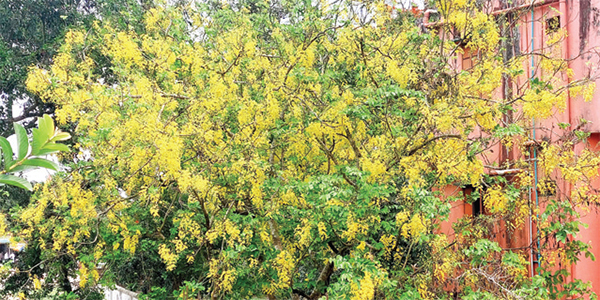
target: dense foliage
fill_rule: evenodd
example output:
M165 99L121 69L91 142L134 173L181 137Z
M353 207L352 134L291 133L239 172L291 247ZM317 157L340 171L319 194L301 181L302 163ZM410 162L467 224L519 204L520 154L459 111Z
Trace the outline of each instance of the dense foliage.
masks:
M0 98L3 104L0 108L0 133L5 136L11 132L13 122L21 122L28 129L34 127L36 119L44 114L54 112L54 105L50 102L45 102L34 93L29 92L26 88L25 83L29 69L32 65L47 67L52 64L52 59L60 46L65 33L70 27L79 26L88 26L97 18L118 20L121 27L136 28L145 8L151 5L145 1L138 2L129 0L115 1L73 0L0 0ZM13 116L13 105L20 107Z
M51 67L31 69L26 86L41 99L57 105L56 118L60 124L71 124L79 153L69 172L58 176L38 190L31 205L15 215L16 231L38 252L38 260L18 276L21 289L32 297L46 291L71 292L67 277L79 275L80 297L98 284L118 283L160 300L170 296L237 299L254 297L320 299L368 299L495 298L543 299L588 293L586 284L578 282L558 288L567 269L589 246L571 238L580 225L572 220L590 198L564 197L546 198L548 208L539 217L540 236L551 237L517 251L503 250L490 234L490 228L501 221L512 231L539 212L528 196L535 181L529 151L538 151L546 176L562 177L579 186L598 175L598 157L592 152L575 153L569 150L585 136L564 126L566 138L554 139L531 149L528 135L532 118L545 118L564 107L566 94L589 96L593 90L585 81L566 81L569 71L551 46L534 59L542 71L533 81L523 75L525 55L501 55L500 21L491 17L477 1L441 0L435 2L443 21L430 28L418 24L421 17L410 12L391 12L383 2L239 1L231 4L209 1L204 4L157 5L144 15L144 30L123 29L109 21L69 32ZM440 223L448 218L451 205L463 195L448 196L443 189L452 185L485 191L486 214L455 223L456 236L440 234ZM487 154L501 145L522 153L506 165L487 166ZM533 246L545 255L538 275L528 278L527 255ZM457 54L476 49L478 55L471 69L459 70L454 63ZM517 168L523 171L509 178L489 176L491 169ZM498 92L505 85L514 87L509 94ZM561 44L559 31L552 47Z

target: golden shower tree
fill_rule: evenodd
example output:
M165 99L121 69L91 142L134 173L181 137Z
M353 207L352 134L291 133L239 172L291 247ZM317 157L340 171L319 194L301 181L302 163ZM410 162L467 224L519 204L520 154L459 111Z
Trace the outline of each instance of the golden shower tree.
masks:
M429 28L418 24L422 16L406 11L391 12L383 1L246 1L173 6L159 4L145 15L145 32L119 31L108 22L68 33L51 69L32 68L27 83L29 89L57 106L56 119L61 124L70 124L80 152L68 173L56 177L38 191L31 205L18 213L19 234L37 248L49 274L66 274L65 263L80 276L82 289L99 284L119 283L159 299L174 295L186 298L237 299L259 297L286 299L410 299L499 297L529 299L561 297L563 292L587 294L587 286L580 282L555 291L559 274L550 261L541 265L548 271L531 278L527 277L527 252L505 251L486 235L486 224L502 220L518 228L535 210L526 199L534 174L525 154L511 163L524 171L510 181L489 177L481 155L499 142L528 152L530 118L545 118L564 106L566 92L590 95L592 90L583 80L561 85L561 77L569 75L565 62L549 54L536 59L547 75L509 95L499 96L498 88L523 78L523 55L503 60L499 20L490 17L476 1L442 0L434 1L442 20ZM451 185L485 187L489 214L463 225L454 239L439 233L439 222L447 218L454 198L439 192ZM541 147L542 158L558 167L596 176L598 157L587 151L582 163L564 139ZM576 234L580 224L560 225L560 216L572 220L581 201L567 199L541 222L541 235ZM573 263L589 246L567 237L556 261ZM478 60L470 70L458 70L452 61L466 49L478 49ZM61 285L48 274L40 289L53 289ZM556 252L549 241L540 251ZM101 262L106 267L101 273L95 268Z

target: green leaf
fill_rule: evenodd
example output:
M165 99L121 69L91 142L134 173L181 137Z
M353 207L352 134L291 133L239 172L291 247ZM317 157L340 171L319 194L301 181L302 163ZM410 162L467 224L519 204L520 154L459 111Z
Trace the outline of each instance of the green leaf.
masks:
M18 155L16 159L21 160L25 158L28 152L29 148L29 143L27 134L25 128L21 125L17 123L14 123L14 128L17 139L18 151Z
M4 169L8 171L13 164L13 152L12 148L10 144L6 138L0 136L0 147L2 150L4 158Z
M62 141L67 140L71 138L71 135L69 133L63 132L59 132L50 140L51 142Z
M70 150L68 146L63 144L60 144L50 143L45 145L42 149L40 149L37 155L44 155L53 153L61 151L65 152L69 152Z
M573 132L579 140L583 141L587 139L591 134L590 132L579 131L577 130Z
M54 135L55 130L54 128L54 124L52 120L47 114L42 117L38 118L38 128L32 130L33 135L32 144L32 149L31 154L35 156L44 155L39 152Z
M52 119L49 115L45 114L44 115L44 116L38 119L39 123L38 127L42 133L49 138L53 136L54 136L54 123Z
M30 183L26 180L22 178L12 175L4 174L0 174L0 184L6 184L15 186L30 191L32 191L32 187Z
M48 137L43 134L45 133L40 130L36 128L35 127L32 131L33 134L32 145L31 155L35 156L39 155L39 150L45 145L48 140L49 137Z
M10 171L11 173L20 172L28 170L34 169L37 167L24 165L19 165L11 168Z
M27 166L41 167L44 168L54 170L54 171L58 171L59 165L49 160L41 158L32 158L26 160L22 162L22 165Z

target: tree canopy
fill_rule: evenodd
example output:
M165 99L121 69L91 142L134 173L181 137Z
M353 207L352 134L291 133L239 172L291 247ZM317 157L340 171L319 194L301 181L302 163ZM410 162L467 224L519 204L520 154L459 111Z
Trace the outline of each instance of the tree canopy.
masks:
M106 20L115 20L121 28L136 29L144 9L149 8L149 4L145 1L138 2L129 0L119 1L71 0L1 0L0 5L0 94L3 104L0 108L0 132L4 135L11 133L13 122L20 122L28 129L34 127L37 117L41 117L45 114L54 112L53 103L43 101L35 94L28 91L25 84L29 68L33 65L46 68L52 64L52 59L58 49L66 31L72 27L82 27L90 26L91 22L100 18ZM13 117L13 105L22 106Z
M64 281L70 276L79 275L79 296L98 284L119 283L157 300L168 297L226 299L265 297L272 299L373 299L492 298L541 299L588 293L588 285L578 282L560 287L568 264L576 262L581 253L589 254L589 246L569 237L577 232L580 224L571 220L590 198L547 198L548 209L539 217L540 236L557 236L537 246L546 255L538 276L527 277L527 251L504 250L489 235L491 225L501 221L513 229L523 225L526 219L539 212L527 198L534 181L534 167L529 160L528 151L538 151L545 173L584 187L583 174L592 180L598 173L598 156L592 152L576 153L568 149L586 138L564 127L564 139L554 139L534 149L528 146L532 118L546 118L564 107L566 94L590 96L594 88L585 81L565 81L570 71L551 47L535 61L545 71L530 80L523 75L525 55L502 56L502 20L491 17L477 1L443 0L433 1L444 21L426 28L411 11L391 12L383 1L253 1L158 4L144 14L142 30L125 29L110 21L68 31L49 68L32 67L26 87L41 99L56 106L56 121L71 126L78 154L70 169L38 189L30 205L14 214L15 231L39 252L40 261L25 271L21 287L36 286L28 294L37 296L41 290L72 292ZM472 186L485 193L484 201L489 213L455 223L455 237L440 234L440 222L447 219L453 202L464 198L442 193L448 185ZM509 179L489 175L485 153L499 144L519 150L521 155L509 164L491 168L518 168L523 171ZM454 56L470 49L478 51L476 63L468 70L457 69ZM498 92L506 84L514 87L509 94ZM44 284L35 281L44 275L38 265L45 264Z

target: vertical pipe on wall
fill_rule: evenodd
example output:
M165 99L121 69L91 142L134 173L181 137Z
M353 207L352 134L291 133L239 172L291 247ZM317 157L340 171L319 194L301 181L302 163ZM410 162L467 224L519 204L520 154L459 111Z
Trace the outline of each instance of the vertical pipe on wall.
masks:
M534 8L532 5L531 12L531 46L530 50L531 56L531 62L530 79L533 80L535 73L535 64L534 57L533 53L535 44L534 45L535 38L534 31L535 27L534 20ZM533 152L534 172L534 186L532 187L535 198L535 205L537 211L539 208L539 199L537 190L538 180L537 152L534 144ZM539 230L536 225L537 235L537 240L536 244L537 248L536 254L536 260L539 268L540 262L540 255L539 251L540 245L539 234ZM532 120L532 140L536 142L536 122L534 117ZM537 222L539 222L539 211L537 214Z
M535 267L534 250L533 246L534 242L533 233L533 209L530 209L529 224L529 235L530 257L530 261L531 277L533 277L535 273ZM532 13L530 26L531 26L531 39L529 47L530 47L530 53L534 52L533 51L533 6L531 10L531 14ZM533 54L531 57L532 60L530 68L530 79L532 78L534 73L533 64ZM529 201L530 205L533 198L532 190L530 187L529 192ZM532 139L535 140L535 135L533 135ZM535 119L533 122L535 128ZM529 156L531 157L531 153Z

